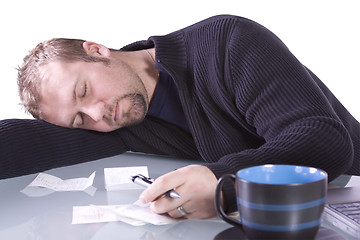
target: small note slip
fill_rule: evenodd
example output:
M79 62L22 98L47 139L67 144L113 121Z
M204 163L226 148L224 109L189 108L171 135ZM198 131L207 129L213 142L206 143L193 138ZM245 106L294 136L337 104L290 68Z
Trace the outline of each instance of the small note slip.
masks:
M130 224L134 226L140 226L146 224L145 222L130 218L125 217L117 214L116 210L123 206L117 205L105 205L101 206L73 206L73 215L72 224L98 223L107 222L121 221Z
M139 174L141 174L147 177L148 177L148 168L145 166L138 166L136 167L128 167L108 168L104 168L105 183L105 187L107 191L123 190L132 189L143 189L143 187L133 183L130 177Z
M82 191L86 189L91 186L92 186L95 176L96 171L95 173L94 171L88 178L78 178L63 180L55 176L49 174L43 173L39 173L35 179L27 186L29 187L42 187L50 189L56 191Z
M150 224L159 225L171 224L180 221L165 215L159 215L151 212L150 208L150 204L140 204L138 201L133 204L127 205L115 205L93 206L95 205L87 206L73 206L73 215L72 224L96 223L105 222L121 221L130 224L134 226L141 226L150 223Z

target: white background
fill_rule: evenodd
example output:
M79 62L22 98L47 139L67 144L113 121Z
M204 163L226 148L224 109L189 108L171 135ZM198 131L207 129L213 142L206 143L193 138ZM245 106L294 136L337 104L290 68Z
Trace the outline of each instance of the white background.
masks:
M324 82L355 117L360 120L359 94L360 70L360 8L357 0L246 0L208 0L182 0L178 1L166 0L65 0L60 1L42 0L13 0L0 2L0 46L1 50L0 67L0 119L11 118L33 118L22 110L19 104L16 81L17 75L16 67L22 64L23 57L40 42L55 37L79 38L94 41L116 49L138 40L146 39L150 36L166 34L184 27L211 16L219 14L233 14L249 18L258 22L268 28L281 38L300 61L309 68Z

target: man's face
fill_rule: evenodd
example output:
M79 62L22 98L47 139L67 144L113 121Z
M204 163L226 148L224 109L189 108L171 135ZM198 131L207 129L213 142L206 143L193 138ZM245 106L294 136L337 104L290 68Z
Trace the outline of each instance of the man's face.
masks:
M111 58L109 66L99 62L88 62L78 61L70 63L57 61L44 65L39 69L42 77L41 88L41 100L39 107L42 113L41 118L46 121L64 127L89 129L97 131L106 132L141 122L145 116L148 108L149 102L148 96L142 81L136 73L130 66L119 60Z

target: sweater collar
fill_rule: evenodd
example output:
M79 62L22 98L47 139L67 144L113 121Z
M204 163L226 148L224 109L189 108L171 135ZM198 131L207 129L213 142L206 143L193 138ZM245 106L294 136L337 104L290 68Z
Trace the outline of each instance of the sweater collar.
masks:
M120 50L125 51L133 51L151 48L155 47L155 67L160 71L165 71L169 73L175 80L184 77L186 78L187 70L187 61L186 50L183 37L182 31L178 31L176 32L162 36L151 36L148 40L138 41L125 46ZM176 68L176 72L172 70ZM182 74L184 76L178 76Z

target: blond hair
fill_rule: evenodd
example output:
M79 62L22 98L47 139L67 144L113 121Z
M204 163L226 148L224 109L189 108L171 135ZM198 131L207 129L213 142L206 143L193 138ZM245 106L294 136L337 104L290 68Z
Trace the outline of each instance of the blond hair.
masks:
M41 99L40 93L41 81L41 77L39 71L39 67L54 61L72 62L76 61L97 62L103 62L107 64L108 60L104 58L91 56L86 53L83 47L84 40L76 39L55 38L50 40L40 43L24 58L22 67L18 67L18 79L17 79L19 94L22 106L24 107L26 112L30 113L33 117L39 119L40 115L39 103Z

